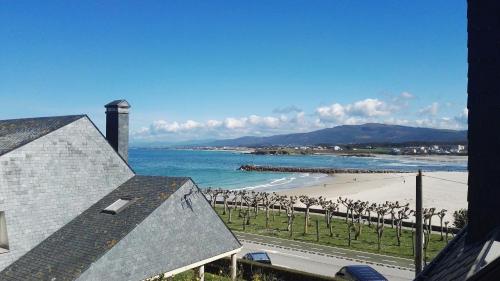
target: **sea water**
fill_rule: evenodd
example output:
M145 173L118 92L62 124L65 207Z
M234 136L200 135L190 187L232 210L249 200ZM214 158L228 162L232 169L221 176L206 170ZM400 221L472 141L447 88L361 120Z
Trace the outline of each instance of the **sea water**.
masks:
M365 169L385 169L415 172L419 169L426 171L467 171L467 165L466 157L461 161L437 161L434 157L432 161L419 158L413 159L406 157L351 157L332 155L301 155L287 156L255 155L238 152L222 151L185 150L140 148L131 148L129 152L129 161L131 166L138 174L147 175L175 176L190 177L202 188L210 187L228 189L254 189L270 191L321 184L327 175L319 174L296 173L247 172L238 170L239 166L248 164L257 165L295 167L319 167Z

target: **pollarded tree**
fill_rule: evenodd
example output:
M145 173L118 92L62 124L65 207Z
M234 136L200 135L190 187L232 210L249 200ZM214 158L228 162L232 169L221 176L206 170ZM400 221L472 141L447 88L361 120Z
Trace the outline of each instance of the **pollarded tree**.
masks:
M330 200L330 204L328 206L328 212L329 216L328 221L328 225L330 237L333 237L333 217L338 208L338 204L331 201Z
M281 212L283 208L284 209L286 210L288 206L288 197L285 195L281 195L283 196L279 196L278 202L279 206L278 216L281 216Z
M440 240L443 241L444 239L443 230L444 230L443 226L443 222L445 215L446 217L447 210L445 209L441 209L437 214L440 220Z
M349 216L349 215L351 211L352 201L353 203L352 199L350 199L339 197L337 200L338 203L343 205L346 209L346 222L348 222Z
M397 209L398 209L402 206L400 206L398 201L394 202L392 202L386 201L386 204L389 210L389 214L391 215L391 228L394 228L396 215Z
M203 195L204 193L205 197L211 206L212 206L212 201L213 195L214 197L213 191L211 187L209 187L203 190Z
M212 192L212 196L213 194L212 200L213 208L215 209L218 197L219 197L221 193L222 195L223 190L221 189L213 189Z
M329 225L329 221L328 223L329 217L329 206L332 201L331 200L327 200L321 196L318 199L318 205L324 210L325 214L325 222L328 226Z
M269 210L271 206L275 206L273 205L278 201L280 197L275 193L269 194L271 193L264 192L262 193L261 194L262 201L263 203L265 208L266 220L266 229L268 229L269 225Z
M356 241L361 234L362 230L362 218L363 214L369 203L367 201L365 202L359 200L353 203L352 210L356 213L357 219L358 228L356 231L355 235L355 239Z
M300 202L305 205L306 213L305 211L304 228L304 234L306 234L308 233L309 215L310 207L318 204L318 199L313 197L310 197L303 195L299 197Z
M232 195L232 191L228 190L223 190L221 193L221 195L223 199L223 205L224 207L222 215L226 215L228 207L228 200L231 196Z
M398 210L396 220L396 234L398 246L402 245L401 244L402 229L402 225L404 220L409 219L410 215L414 212L409 208L409 204L403 206Z
M287 229L290 233L291 236L293 230L292 228L295 217L294 211L294 207L298 200L297 196L290 196L287 200L287 204L286 211L288 220L286 221L288 222Z
M437 215L436 212L436 208L431 208L429 209L428 210L428 214L427 212L428 217L429 233L432 233L432 217Z
M445 234L446 239L446 243L448 243L448 239L449 229L448 224L449 226L449 221L445 221L444 224L445 224L445 228L446 236Z
M251 201L251 205L254 209L254 214L255 218L257 217L259 208L259 204L261 199L261 194L257 192L253 191L250 194Z
M376 211L377 205L376 203L373 203L367 207L365 212L368 216L368 225L370 228L372 224L371 217L371 213Z
M384 204L379 204L376 209L377 217L377 233L380 225L383 228L385 224L385 215L387 214L388 210L387 206Z

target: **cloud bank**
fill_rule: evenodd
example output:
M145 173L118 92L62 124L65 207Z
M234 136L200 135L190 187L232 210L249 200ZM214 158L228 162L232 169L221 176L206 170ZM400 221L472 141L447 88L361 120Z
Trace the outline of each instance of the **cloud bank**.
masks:
M411 109L411 101L416 97L407 91L396 96L392 96L385 99L368 98L345 104L334 102L328 105L318 106L312 112L308 113L293 105L274 109L269 116L252 115L235 117L231 116L218 120L213 119L201 121L190 120L178 121L162 119L153 121L150 125L132 132L132 139L138 141L181 141L190 140L232 138L250 135L259 136L300 132L306 132L338 125L352 125L376 122L380 123L451 129L465 129L467 125L467 108L451 116L440 115L440 105L437 101L418 109Z

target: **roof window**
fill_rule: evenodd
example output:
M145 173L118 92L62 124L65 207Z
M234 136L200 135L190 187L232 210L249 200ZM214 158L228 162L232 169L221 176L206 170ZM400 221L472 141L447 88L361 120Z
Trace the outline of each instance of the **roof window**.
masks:
M116 200L116 201L107 207L101 212L105 213L112 214L114 215L119 213L122 211L135 201L134 199L130 198L123 198Z

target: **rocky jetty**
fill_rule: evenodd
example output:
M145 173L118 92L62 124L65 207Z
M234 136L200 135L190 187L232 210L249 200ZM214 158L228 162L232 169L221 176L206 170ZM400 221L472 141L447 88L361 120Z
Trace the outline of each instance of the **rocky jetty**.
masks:
M346 174L369 173L404 173L404 172L392 170L380 170L358 169L349 169L327 168L312 168L290 167L284 167L262 166L248 165L244 165L239 168L239 170L247 171L268 172L298 173L312 173L333 174L337 174L342 173Z

